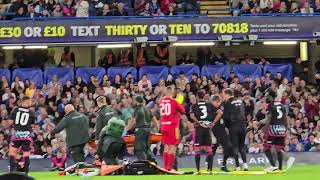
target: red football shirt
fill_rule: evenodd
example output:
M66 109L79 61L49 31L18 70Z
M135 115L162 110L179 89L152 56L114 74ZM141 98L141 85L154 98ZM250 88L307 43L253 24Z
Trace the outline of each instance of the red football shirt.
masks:
M180 113L185 113L185 108L181 105L174 99L170 97L165 97L159 101L159 107L161 119L161 125L179 125L180 119Z

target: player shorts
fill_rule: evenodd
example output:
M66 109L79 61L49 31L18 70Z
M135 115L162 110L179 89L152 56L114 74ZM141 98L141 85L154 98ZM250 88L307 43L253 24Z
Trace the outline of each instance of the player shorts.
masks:
M162 139L162 143L166 145L178 145L180 142L180 132L179 127L171 125L167 125L169 126L163 126L161 129Z
M18 148L17 149L21 148L21 150L26 152L27 151L31 151L32 147L31 149L32 141L30 140L12 140L10 145L14 148Z
M266 136L264 145L266 148L270 148L273 147L283 149L285 146L285 137L268 136L267 136Z
M194 145L197 146L212 146L212 140L211 136L210 129L207 128L197 127L195 129L193 141L194 141Z

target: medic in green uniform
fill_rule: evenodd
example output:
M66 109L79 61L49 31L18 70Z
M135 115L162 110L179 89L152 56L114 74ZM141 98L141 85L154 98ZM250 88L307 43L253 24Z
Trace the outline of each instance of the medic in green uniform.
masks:
M113 117L118 116L116 111L114 110L109 106L108 105L106 97L102 96L101 96L96 99L97 106L99 107L99 108L97 112L96 127L95 140L98 140L99 138L100 133L103 127L107 126L109 120Z
M70 104L69 104L65 106L65 111L66 115L64 117L58 124L55 129L51 132L51 137L55 134L60 132L65 129L66 131L66 143L71 152L71 156L74 162L76 163L85 161L85 157L84 156L85 154L83 149L85 145L89 140L90 139L89 130L89 121L88 117L83 114L76 112L74 106Z
M119 159L123 159L126 149L126 145L123 139L122 138L122 134L124 130L125 126L125 122L122 120L116 117L112 117L108 122L107 126L104 127L101 131L99 138L99 142L98 146L97 153L100 159L101 159L108 165L118 165L119 163Z
M152 156L152 153L151 153L149 141L151 129L152 114L148 108L144 106L144 100L142 96L136 96L135 98L136 104L136 108L134 113L135 127L136 127L135 132L135 136L134 153L138 160L144 160L155 161Z

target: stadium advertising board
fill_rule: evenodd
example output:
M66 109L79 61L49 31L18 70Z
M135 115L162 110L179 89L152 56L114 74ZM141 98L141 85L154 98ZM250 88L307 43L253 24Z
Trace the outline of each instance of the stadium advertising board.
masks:
M27 43L54 43L77 42L122 42L133 41L134 37L140 37L145 36L149 38L149 41L162 41L165 36L177 36L179 40L216 40L222 35L233 35L233 39L242 39L246 35L258 35L258 39L285 39L312 38L315 36L316 32L320 32L320 17L251 17L243 18L240 17L236 18L178 18L164 19L160 18L152 19L85 19L45 20L5 21L0 23L0 44Z

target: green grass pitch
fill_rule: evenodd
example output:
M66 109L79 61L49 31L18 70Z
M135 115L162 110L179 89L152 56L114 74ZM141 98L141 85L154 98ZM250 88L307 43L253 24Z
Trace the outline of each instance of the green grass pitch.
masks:
M163 175L141 176L106 176L88 177L66 176L57 176L57 172L33 172L29 175L33 177L37 180L100 180L104 179L121 180L176 180L196 180L207 179L230 180L320 180L320 165L295 165L290 171L283 174L276 174L254 175L229 175L225 174L213 175ZM261 168L250 168L253 170L261 170L264 168L260 167Z

